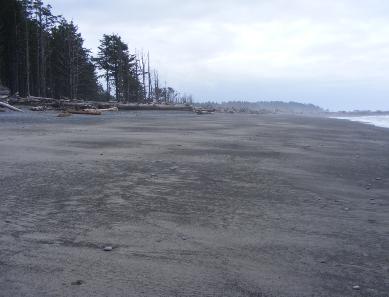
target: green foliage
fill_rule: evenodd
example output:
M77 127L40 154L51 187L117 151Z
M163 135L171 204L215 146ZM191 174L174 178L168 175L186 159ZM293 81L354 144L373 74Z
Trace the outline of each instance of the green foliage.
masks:
M52 14L50 5L45 6L41 0L0 0L0 58L0 82L11 89L12 94L18 92L23 96L31 95L44 97L65 98L94 99L99 97L101 89L99 85L95 67L91 59L90 52L83 45L83 40L77 28L73 23L69 23L61 17Z
M98 55L94 60L98 68L103 72L102 76L106 80L107 92L110 96L111 84L115 93L115 97L117 101L126 102L133 102L137 100L142 89L138 78L136 59L135 55L130 55L128 49L128 45L124 43L119 35L114 34L110 35L103 35L103 37L98 48Z

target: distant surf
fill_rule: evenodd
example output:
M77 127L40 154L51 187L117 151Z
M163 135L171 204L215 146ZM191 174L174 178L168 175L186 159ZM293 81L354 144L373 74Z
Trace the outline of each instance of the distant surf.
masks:
M345 119L347 120L359 122L372 125L379 127L389 128L389 115L381 115L377 116L366 116L346 117L335 117L338 119Z

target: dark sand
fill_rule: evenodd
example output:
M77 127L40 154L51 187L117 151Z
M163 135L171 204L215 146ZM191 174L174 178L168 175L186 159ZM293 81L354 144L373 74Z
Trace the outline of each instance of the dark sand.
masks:
M100 117L77 116L57 119L53 113L0 114L0 296L278 296L389 296L389 130L343 120L281 116L215 115L203 116L187 113L130 112L104 115ZM114 249L108 253L102 250L106 245Z

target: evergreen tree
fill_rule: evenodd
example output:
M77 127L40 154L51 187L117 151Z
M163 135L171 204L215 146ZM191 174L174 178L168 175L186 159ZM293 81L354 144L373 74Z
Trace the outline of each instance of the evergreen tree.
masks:
M128 102L135 101L139 98L142 88L138 78L138 74L136 70L136 59L135 55L130 55L128 49L128 45L124 43L119 35L114 34L110 35L104 35L98 48L98 56L94 59L99 69L103 72L102 76L106 82L107 93L109 97L111 93L111 84L114 90L116 100L122 102Z
M22 96L30 96L95 100L102 99L103 89L99 82L99 78L105 78L106 92L105 100L110 100L113 94L116 100L120 102L170 102L174 101L177 96L170 89L160 88L158 72L151 73L149 53L146 60L142 53L141 60L129 52L128 46L117 34L104 35L100 43L97 58L92 58L89 50L84 48L84 41L75 24L67 22L63 17L52 15L51 5L45 5L42 0L0 0L0 84L9 88L13 94L18 93ZM96 68L100 70L101 76L97 77Z

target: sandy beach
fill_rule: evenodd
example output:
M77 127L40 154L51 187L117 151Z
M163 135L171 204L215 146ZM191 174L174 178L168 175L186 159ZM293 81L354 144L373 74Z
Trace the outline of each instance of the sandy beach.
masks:
M278 115L217 114L200 116L184 112L122 112L93 117L81 116L57 118L54 113L27 113L23 114L11 113L0 114L0 296L312 296L389 296L389 130L346 120ZM112 251L104 251L104 247L112 247Z

